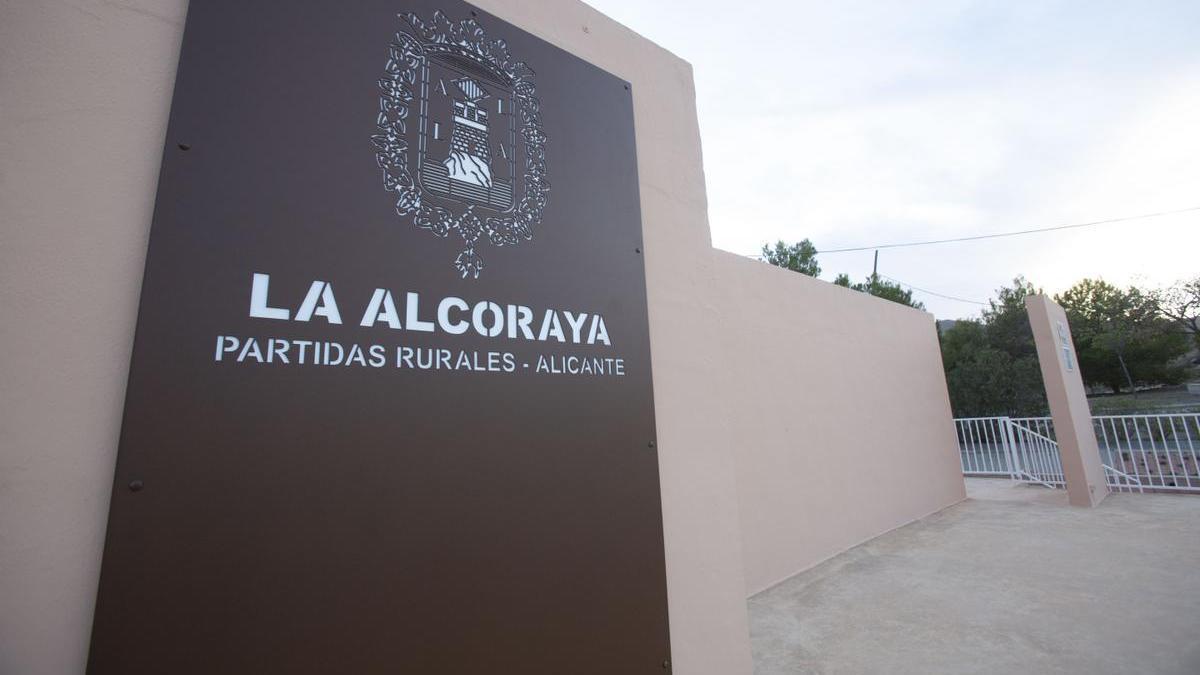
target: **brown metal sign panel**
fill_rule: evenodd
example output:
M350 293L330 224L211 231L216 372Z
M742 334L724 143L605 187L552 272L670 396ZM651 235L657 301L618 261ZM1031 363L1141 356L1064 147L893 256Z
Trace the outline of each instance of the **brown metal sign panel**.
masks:
M653 673L670 666L664 560L631 93L626 82L462 2L202 1L189 9L144 278L89 661L93 675L253 673Z

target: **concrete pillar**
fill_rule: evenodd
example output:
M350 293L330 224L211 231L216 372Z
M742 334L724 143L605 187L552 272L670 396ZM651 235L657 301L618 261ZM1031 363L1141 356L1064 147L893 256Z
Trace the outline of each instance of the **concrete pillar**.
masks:
M1109 494L1106 479L1067 318L1064 309L1044 295L1034 295L1024 299L1033 332L1060 453L1070 505L1095 507Z

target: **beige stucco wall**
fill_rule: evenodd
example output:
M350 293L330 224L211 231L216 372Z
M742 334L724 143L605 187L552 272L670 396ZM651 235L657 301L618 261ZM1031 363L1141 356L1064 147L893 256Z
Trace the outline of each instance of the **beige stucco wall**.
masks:
M734 435L744 567L748 593L753 594L854 545L966 498L933 315L774 267L718 252L718 306L724 318L722 335L729 367L726 413Z
M181 0L153 0L122 5L86 0L76 3L6 0L0 3L0 554L0 673L28 675L81 674L89 633L144 255L185 5Z
M1069 503L1076 506L1093 507L1099 504L1109 492L1076 352L1065 310L1045 295L1039 294L1026 297L1025 302L1034 338L1061 459ZM1064 353L1064 346L1071 354Z
M70 4L12 0L0 4L0 306L6 318L0 325L0 608L0 673L51 674L83 671L141 273L186 2L182 0L144 0L122 3L85 0ZM718 321L713 308L696 304L693 290L711 276L705 193L690 65L576 1L527 3L485 0L476 4L633 82L649 284L674 670L680 673L749 673L750 661L732 457L725 450L726 422L705 409L718 366L693 344L693 334Z
M701 675L747 675L751 669L745 598L751 592L854 544L963 497L932 321L929 316L711 249L691 66L576 0L549 2L480 0L475 4L632 82L645 239L674 672ZM68 5L35 0L0 2L0 313L0 541L0 673L51 674L83 672L140 280L186 0L79 1Z

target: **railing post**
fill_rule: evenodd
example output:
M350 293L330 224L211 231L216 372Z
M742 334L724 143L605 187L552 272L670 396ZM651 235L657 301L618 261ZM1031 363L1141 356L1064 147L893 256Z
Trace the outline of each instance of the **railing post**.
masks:
M1004 430L1004 436L1006 449L1008 456L1008 460L1010 480L1017 481L1019 474L1019 468L1015 444L1015 439L1013 431L1013 423L1011 417L1005 416L1001 418Z

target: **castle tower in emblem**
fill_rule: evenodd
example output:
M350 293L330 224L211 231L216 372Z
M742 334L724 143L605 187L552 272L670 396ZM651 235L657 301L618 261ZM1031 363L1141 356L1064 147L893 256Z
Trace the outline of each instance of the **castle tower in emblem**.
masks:
M450 179L467 182L485 188L491 188L492 184L488 138L487 113L484 103L487 94L479 84L472 80L465 78L454 83L466 98L455 98L453 102L453 124L450 155L443 161Z
M516 141L515 121L510 113L512 97L511 85L501 77L455 55L438 53L428 59L428 93L424 102L423 121L426 125L422 151L418 160L421 185L435 196L494 212L504 213L513 207L514 176L516 171L513 149Z

